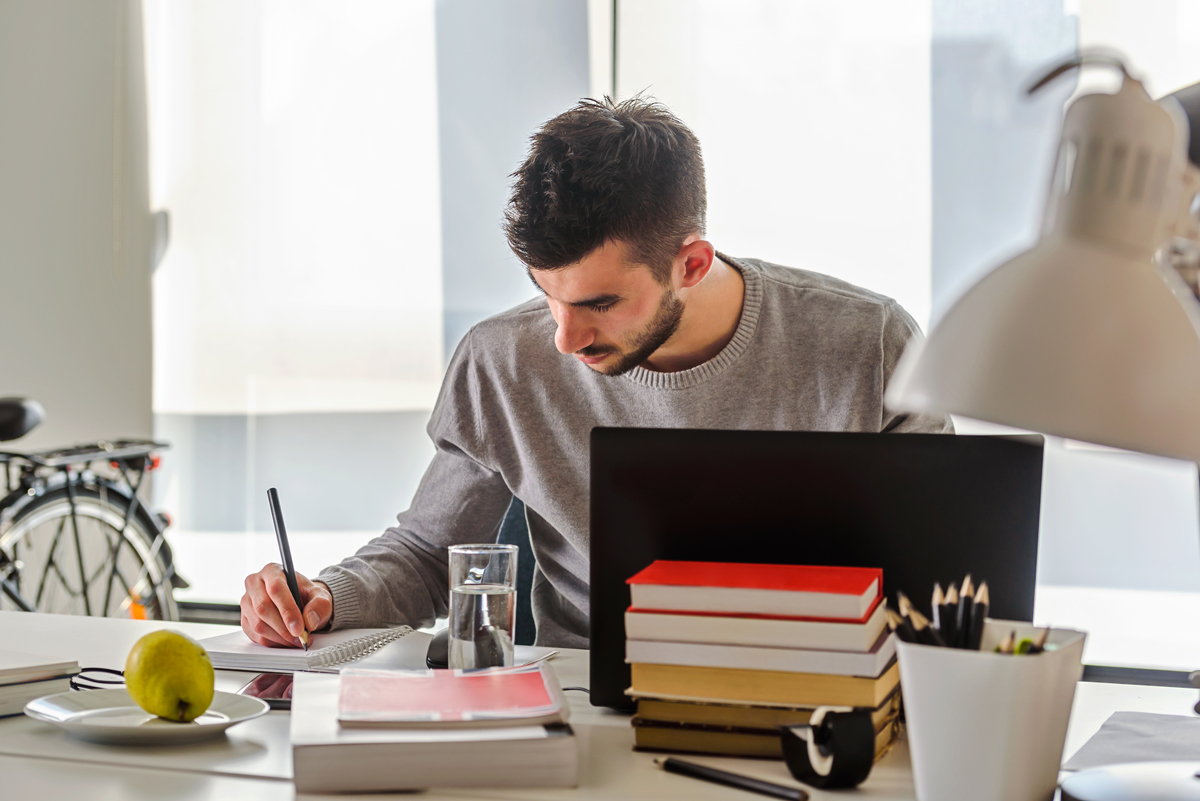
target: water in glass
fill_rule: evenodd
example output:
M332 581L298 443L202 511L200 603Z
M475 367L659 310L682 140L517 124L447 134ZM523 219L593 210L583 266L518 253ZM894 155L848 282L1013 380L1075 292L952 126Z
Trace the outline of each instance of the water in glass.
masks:
M464 669L509 666L514 664L514 653L511 633L514 627L516 594L515 587L491 584L469 583L453 587L451 591L449 667Z

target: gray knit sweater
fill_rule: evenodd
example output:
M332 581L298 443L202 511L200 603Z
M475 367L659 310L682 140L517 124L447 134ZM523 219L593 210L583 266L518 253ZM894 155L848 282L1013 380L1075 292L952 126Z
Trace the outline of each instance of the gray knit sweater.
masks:
M686 371L663 373L637 368L617 378L600 374L553 346L556 327L544 298L531 301L478 324L464 337L450 364L427 430L437 450L408 511L398 515L398 522L347 559L319 574L334 596L334 628L404 624L423 626L448 613L448 545L494 541L513 494L524 502L537 566L531 595L539 645L587 647L589 635L588 546L589 433L594 426L888 432L951 432L949 418L895 414L882 406L886 383L906 343L920 333L912 318L894 301L831 277L754 260L720 257L743 272L745 289L742 314L732 341L712 360Z

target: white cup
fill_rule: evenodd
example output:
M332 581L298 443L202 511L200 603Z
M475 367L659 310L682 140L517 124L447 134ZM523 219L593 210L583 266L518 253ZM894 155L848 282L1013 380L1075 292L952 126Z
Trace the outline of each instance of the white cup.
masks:
M917 799L923 801L1049 801L1054 795L1075 688L1082 674L1081 660L1085 633L1053 628L1047 641L1054 649L1035 655L1004 655L991 652L995 645L1012 630L1019 640L1033 637L1037 629L1028 623L988 619L980 652L898 642L900 675Z

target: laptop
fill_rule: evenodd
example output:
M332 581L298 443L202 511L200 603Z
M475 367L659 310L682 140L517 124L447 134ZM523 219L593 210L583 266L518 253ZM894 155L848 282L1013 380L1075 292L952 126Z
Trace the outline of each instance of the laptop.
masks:
M591 438L590 575L591 702L595 705L631 710L629 666L625 663L624 614L631 600L625 580L657 559L882 567L885 593L894 604L897 589L927 607L934 582L960 582L966 573L989 583L991 617L1031 621L1034 607L1043 452L1043 437L955 436L951 435L595 428Z

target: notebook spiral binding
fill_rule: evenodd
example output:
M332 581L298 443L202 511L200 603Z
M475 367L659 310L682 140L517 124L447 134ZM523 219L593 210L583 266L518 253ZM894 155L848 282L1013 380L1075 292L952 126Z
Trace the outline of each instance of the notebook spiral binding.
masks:
M329 667L349 663L373 653L388 644L412 632L410 626L402 626L350 640L340 644L320 649L309 656L308 662L311 667Z

